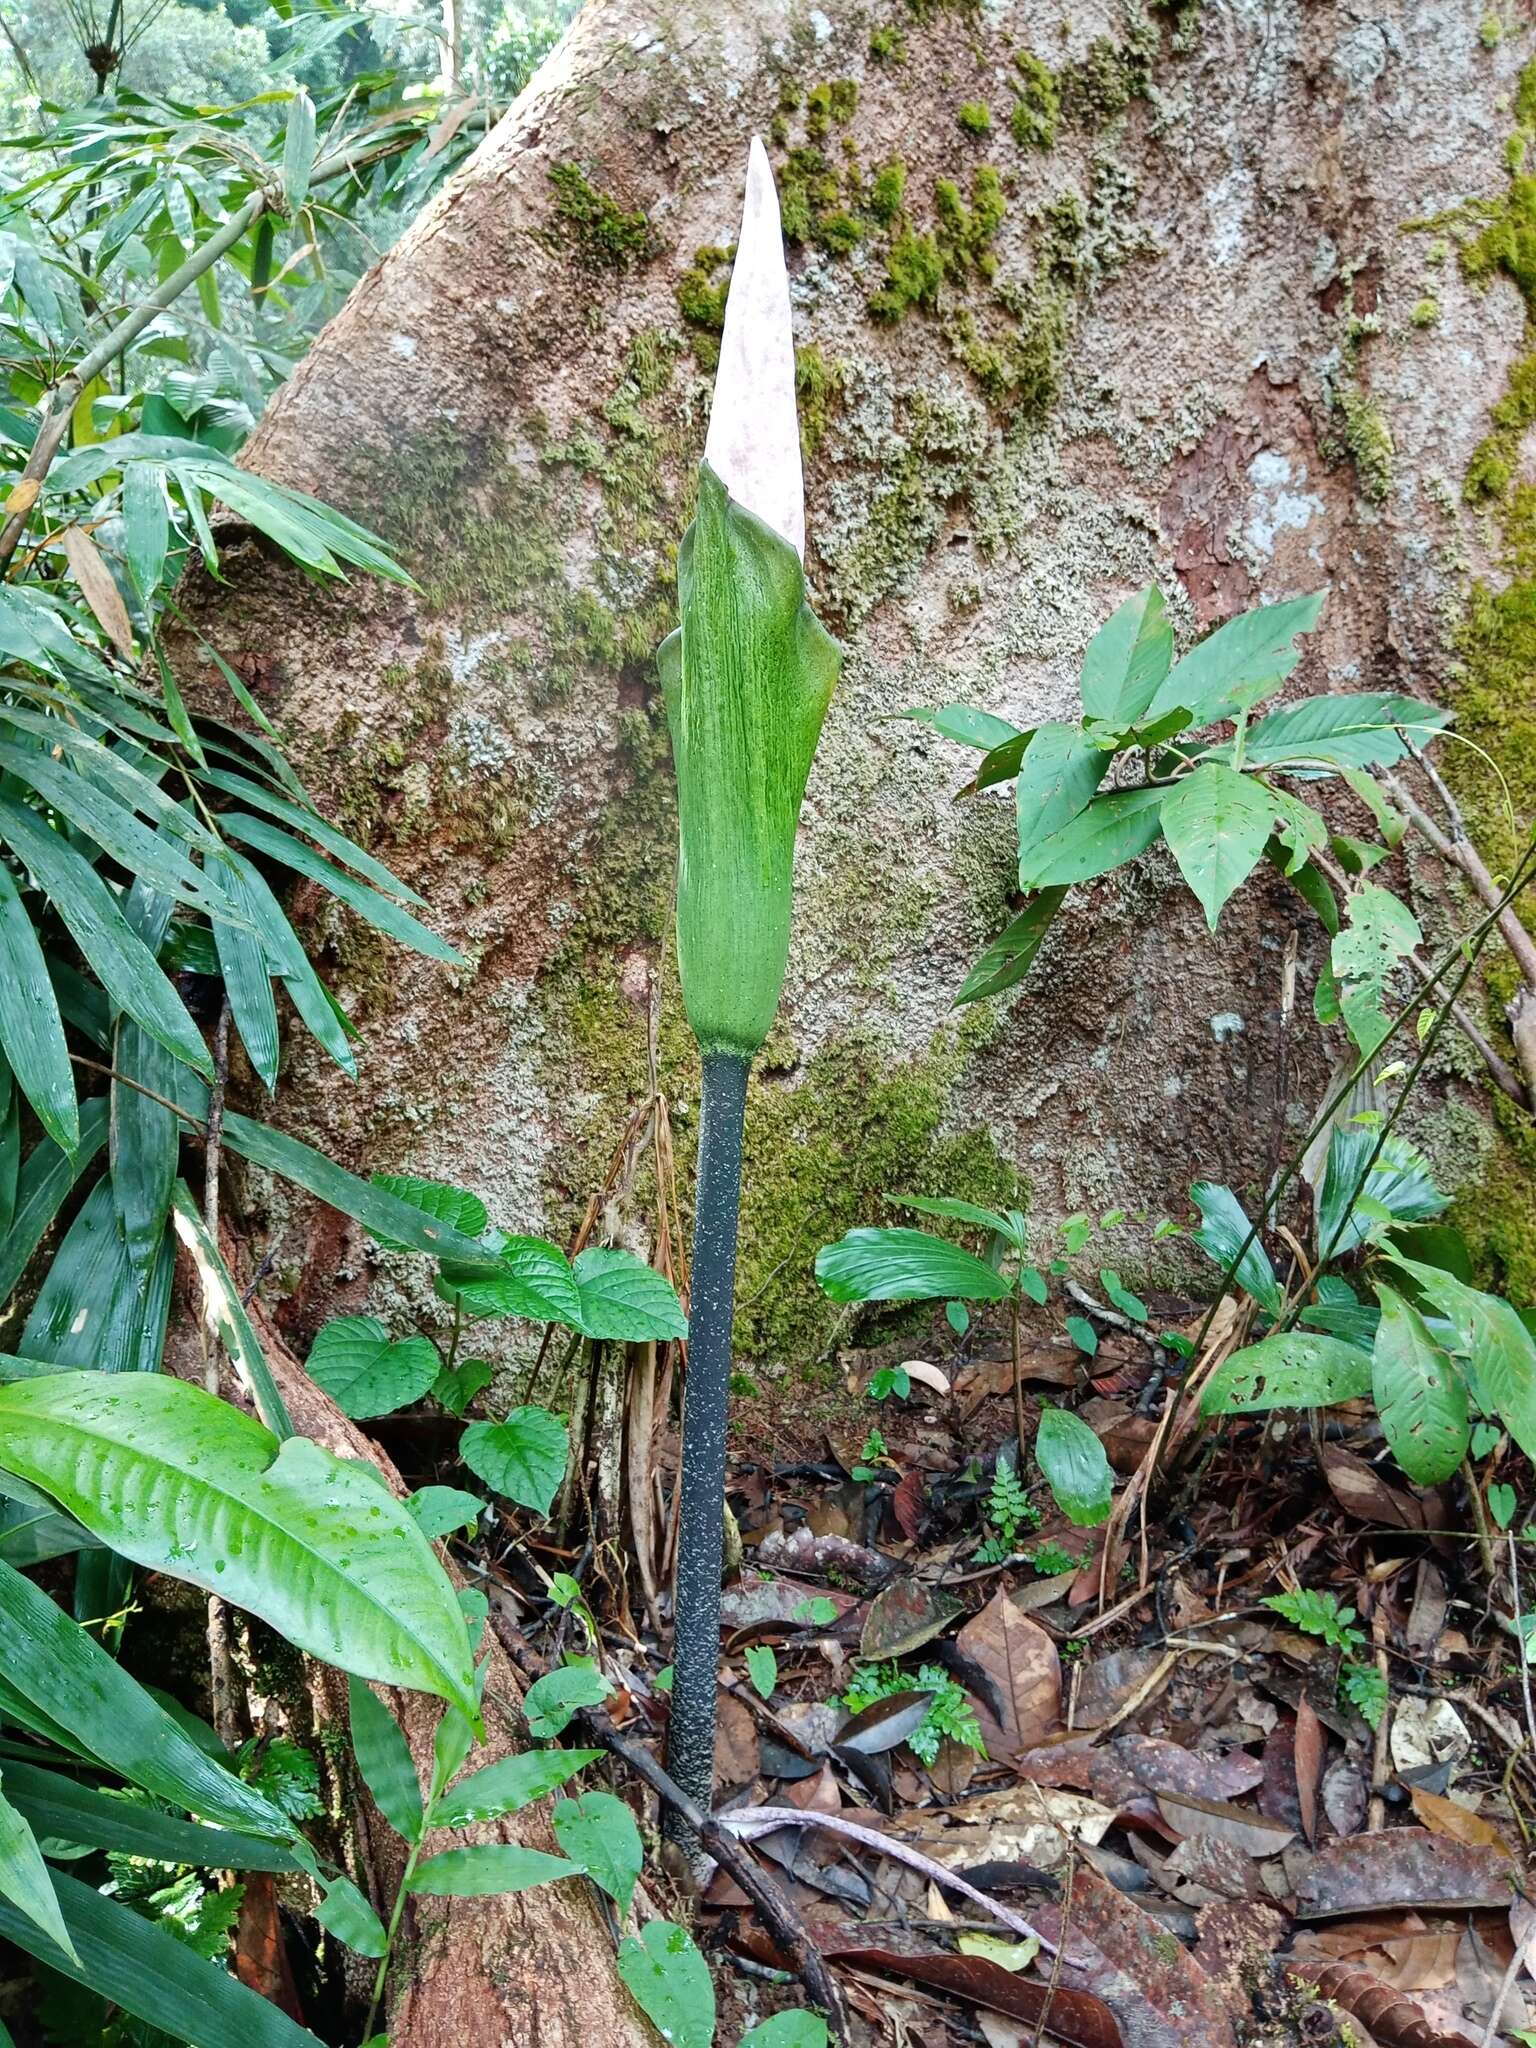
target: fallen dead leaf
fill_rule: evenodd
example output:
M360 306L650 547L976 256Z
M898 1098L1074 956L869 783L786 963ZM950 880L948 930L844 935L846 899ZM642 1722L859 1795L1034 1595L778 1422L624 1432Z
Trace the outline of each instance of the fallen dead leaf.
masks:
M940 1396L947 1396L952 1388L949 1379L941 1369L927 1361L915 1359L904 1361L902 1365L910 1380L927 1387Z
M1505 1969L1474 1927L1465 1929L1457 1946L1455 1981L1466 2015L1481 2028L1486 2026L1498 2002L1495 2030L1506 2034L1530 2028L1530 2010L1517 1978L1504 1989Z
M926 1854L947 1869L962 1870L979 1863L1012 1863L1030 1865L1039 1871L1054 1870L1065 1862L1070 1841L1096 1846L1116 1820L1115 1810L1083 1795L1026 1782L971 1796L941 1810L921 1808L897 1815L889 1824L892 1832L920 1844Z
M1336 1758L1327 1768L1322 1781L1321 1796L1324 1813L1331 1827L1341 1836L1356 1835L1363 1829L1367 1815L1368 1792L1364 1774L1356 1764L1346 1758Z
M1133 1648L1112 1652L1084 1664L1074 1703L1074 1725L1089 1728L1098 1727L1111 1720L1167 1660L1163 1652ZM1165 1676L1172 1676L1172 1666Z
M1413 1810L1417 1819L1433 1832L1475 1845L1489 1847L1511 1855L1510 1843L1493 1823L1451 1799L1433 1793L1414 1785L1410 1793Z
M1509 1856L1487 1847L1468 1844L1421 1829L1401 1827L1326 1843L1316 1854L1297 1892L1297 1917L1308 1920L1401 1906L1460 1910L1509 1905L1514 1868Z
M1193 1835L1180 1842L1164 1863L1163 1870L1179 1882L1174 1893L1187 1904L1204 1905L1220 1901L1257 1898L1262 1890L1259 1875L1251 1855L1213 1835ZM1206 1895L1202 1897L1192 1896L1192 1889Z
M1088 1990L1057 1987L1053 1996L1050 1987L1019 1977L985 1958L932 1952L904 1954L891 1947L843 1946L819 1938L824 1954L847 1966L877 1969L943 1990L1039 2028L1042 2020L1048 2033L1075 2048L1123 2048L1124 2037L1109 2004Z
M1263 1778L1262 1762L1242 1750L1215 1752L1188 1749L1170 1740L1133 1733L1117 1736L1109 1746L1112 1755L1148 1793L1219 1800L1232 1800L1255 1788Z
M1295 1781L1302 1829L1309 1843L1316 1842L1318 1799L1327 1746L1326 1736L1317 1714L1303 1696L1297 1703L1295 1727L1294 1758Z
M1157 1794L1157 1804L1163 1818L1181 1837L1210 1836L1253 1858L1278 1855L1296 1836L1293 1827L1232 1803L1165 1794Z
M1023 1615L1000 1590L984 1608L961 1628L955 1641L959 1650L991 1681L992 1699L977 1697L978 1719L989 1756L1005 1761L1040 1741L1059 1725L1061 1716L1061 1675L1057 1649L1047 1632Z
M942 1590L925 1588L914 1578L906 1578L886 1587L872 1602L860 1638L860 1656L873 1662L907 1656L943 1632L964 1609L961 1601Z
M757 1776L761 1764L757 1724L750 1710L732 1694L721 1689L718 1694L718 1709L715 1746L715 1786L718 1794L748 1783Z
M922 1470L915 1467L906 1472L892 1492L890 1507L897 1524L908 1541L917 1542L921 1531L925 1509L925 1490Z
M1128 2048L1232 2048L1235 2020L1245 2006L1213 1980L1156 1918L1117 1892L1092 1870L1080 1865L1074 1881L1069 1938L1078 1950L1089 1945L1097 1952L1086 1971L1062 1970L1064 1980L1089 1984L1115 2015ZM1036 1909L1035 1920L1048 1939L1061 1939L1062 1909L1049 1904Z
M1473 1747L1470 1733L1454 1706L1446 1699L1422 1699L1406 1694L1394 1701L1390 1738L1391 1758L1398 1772L1420 1770L1433 1765L1461 1762Z

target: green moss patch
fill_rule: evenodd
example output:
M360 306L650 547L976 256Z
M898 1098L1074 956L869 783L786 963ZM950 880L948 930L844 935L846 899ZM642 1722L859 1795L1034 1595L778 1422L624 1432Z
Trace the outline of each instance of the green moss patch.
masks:
M550 247L570 249L587 268L624 272L655 254L659 243L643 210L624 208L613 198L593 185L578 165L568 161L552 168L548 177L555 194L554 218L544 237Z

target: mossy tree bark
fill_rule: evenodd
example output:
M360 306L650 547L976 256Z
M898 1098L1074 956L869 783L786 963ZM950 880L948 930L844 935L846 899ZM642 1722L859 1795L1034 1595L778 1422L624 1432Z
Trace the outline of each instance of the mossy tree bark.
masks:
M901 709L957 697L1028 723L1073 712L1081 649L1120 598L1156 577L1185 637L1242 607L1329 584L1331 596L1294 688L1409 688L1457 698L1536 801L1536 567L1518 493L1529 350L1520 205L1505 146L1536 119L1536 95L1517 91L1533 35L1510 14L1385 0L1366 18L1342 0L1081 5L769 0L594 0L519 104L355 294L264 418L246 460L339 503L389 536L421 588L310 591L235 536L224 583L193 592L195 619L280 718L318 798L421 888L473 966L460 978L394 952L312 895L305 906L325 969L366 1033L362 1080L345 1085L300 1055L280 1112L363 1170L416 1170L476 1187L505 1226L569 1228L656 1073L689 1157L699 1078L664 954L675 836L653 651L672 621L673 548L687 521L749 134L770 136L792 246L814 605L850 649L807 798L789 987L749 1102L737 1344L770 1369L814 1358L833 1327L810 1274L812 1253L901 1185L1001 1201L1027 1186L1037 1217L1122 1206L1178 1215L1192 1177L1262 1182L1271 1141L1317 1100L1330 1049L1278 1022L1284 941L1297 929L1304 991L1323 954L1322 932L1275 878L1255 880L1212 943L1161 854L1079 893L1018 997L954 1017L951 994L1007 916L1014 869L1006 803L949 804L967 765ZM1525 1120L1491 1132L1471 1065L1443 1069L1415 1130L1455 1186L1484 1182L1468 1226L1524 1299L1536 1288ZM441 1314L416 1263L377 1252L327 1214L270 1210L252 1226L274 1248L295 1347L335 1312ZM1414 856L1422 913L1444 935L1443 876ZM188 690L218 693L191 641L177 655ZM643 1172L619 1227L647 1231ZM543 1894L516 1907L537 1942Z

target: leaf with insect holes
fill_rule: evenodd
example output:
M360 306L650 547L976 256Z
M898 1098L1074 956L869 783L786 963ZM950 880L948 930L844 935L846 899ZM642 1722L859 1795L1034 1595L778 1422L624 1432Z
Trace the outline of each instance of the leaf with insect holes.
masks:
M1331 965L1339 986L1341 1012L1351 1036L1363 1054L1374 1053L1386 1038L1392 1025L1384 1006L1387 985L1400 964L1422 940L1422 932L1411 911L1393 892L1371 883L1357 890L1350 900L1348 925L1332 940Z
M523 1406L513 1409L503 1421L474 1423L465 1430L460 1442L460 1455L472 1471L500 1494L541 1515L547 1514L565 1474L569 1444L567 1427L560 1418L537 1406Z
M1418 1312L1390 1288L1378 1282L1377 1290L1381 1311L1373 1352L1373 1391L1384 1434L1405 1475L1419 1485L1434 1486L1451 1477L1464 1459L1470 1435L1467 1391L1459 1370L1432 1337Z
M340 1411L355 1421L390 1414L417 1402L431 1389L439 1374L441 1361L431 1339L418 1335L392 1343L383 1324L368 1315L335 1319L322 1327L316 1337L305 1366L310 1376L335 1402Z
M633 1814L625 1801L608 1792L594 1791L556 1801L551 1817L554 1834L564 1853L614 1900L622 1913L627 1911L643 1866L643 1847Z
M1203 1416L1258 1413L1278 1408L1329 1407L1370 1393L1373 1362L1368 1354L1335 1338L1293 1331L1265 1338L1228 1358L1213 1374L1201 1396L1200 1411Z
M1100 1438L1081 1417L1065 1409L1047 1408L1041 1413L1035 1441L1035 1456L1058 1505L1076 1526L1092 1526L1105 1521L1111 1506L1113 1476Z

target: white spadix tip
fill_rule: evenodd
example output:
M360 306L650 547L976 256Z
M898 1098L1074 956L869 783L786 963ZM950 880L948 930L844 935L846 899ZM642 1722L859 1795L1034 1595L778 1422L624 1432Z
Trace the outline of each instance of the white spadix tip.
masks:
M741 228L730 282L705 457L734 499L746 507L804 555L804 496L796 397L792 320L778 201L770 163L760 138L751 141Z

